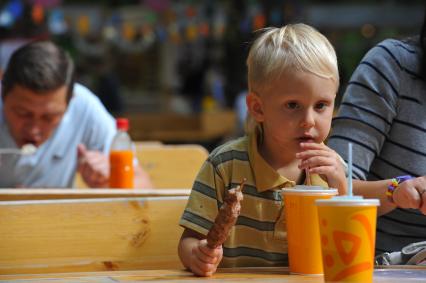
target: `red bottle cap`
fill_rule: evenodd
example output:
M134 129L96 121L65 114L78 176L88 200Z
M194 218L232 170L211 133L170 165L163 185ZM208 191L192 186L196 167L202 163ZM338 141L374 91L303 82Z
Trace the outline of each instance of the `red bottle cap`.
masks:
M121 130L126 131L129 129L129 122L127 118L117 118L116 121L117 129Z

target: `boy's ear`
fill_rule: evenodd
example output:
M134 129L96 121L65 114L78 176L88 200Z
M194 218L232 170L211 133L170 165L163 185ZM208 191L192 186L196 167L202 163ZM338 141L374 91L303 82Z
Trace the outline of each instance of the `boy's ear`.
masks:
M263 104L261 98L260 100L260 96L253 92L251 92L247 95L246 100L247 108L251 116L258 122L263 122L264 120Z

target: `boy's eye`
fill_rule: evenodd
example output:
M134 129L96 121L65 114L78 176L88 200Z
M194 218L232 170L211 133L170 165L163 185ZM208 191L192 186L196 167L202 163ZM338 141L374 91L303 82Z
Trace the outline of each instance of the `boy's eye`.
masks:
M319 110L320 110L324 109L327 105L328 104L322 102L317 104L316 104L315 108Z
M286 104L286 107L289 109L295 109L299 108L299 107L298 103L294 102L290 102Z

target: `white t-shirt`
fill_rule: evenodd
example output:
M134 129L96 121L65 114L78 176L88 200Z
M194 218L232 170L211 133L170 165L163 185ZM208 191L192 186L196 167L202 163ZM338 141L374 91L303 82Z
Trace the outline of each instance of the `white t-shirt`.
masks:
M17 186L46 188L50 187L61 188L67 188L72 187L77 167L77 145L83 142L89 150L98 150L107 153L116 131L114 118L109 114L98 98L86 87L76 83L74 87L74 93L67 110L61 122L50 138L39 147L34 155L24 156L9 154L0 156L0 188L12 188ZM11 136L3 114L3 106L0 99L0 148L17 148L16 144Z

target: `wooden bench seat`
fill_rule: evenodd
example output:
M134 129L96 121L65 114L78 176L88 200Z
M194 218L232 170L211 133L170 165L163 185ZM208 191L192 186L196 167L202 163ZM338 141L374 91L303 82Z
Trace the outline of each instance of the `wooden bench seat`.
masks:
M40 188L36 189L32 188L8 188L6 189L0 189L0 201L25 200L37 200L60 199L76 199L99 198L115 198L138 197L170 196L189 196L191 189L175 189L171 188L166 190L150 189L82 189L46 188Z
M187 201L187 196L168 197L117 198L103 199L38 200L24 201L0 201L0 274L18 274L64 272L146 269L183 268L177 256L177 245L183 229L177 225Z

